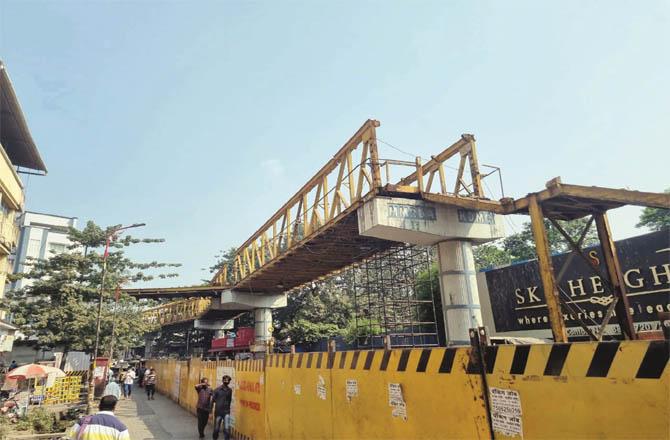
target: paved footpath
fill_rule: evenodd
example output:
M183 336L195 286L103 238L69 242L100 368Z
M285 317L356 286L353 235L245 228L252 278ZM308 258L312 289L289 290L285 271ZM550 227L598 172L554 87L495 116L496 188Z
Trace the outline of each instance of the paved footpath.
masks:
M197 418L169 399L156 393L155 400L149 401L141 388L135 386L133 390L132 399L124 400L123 398L118 402L115 414L125 423L129 430L131 439L136 440L198 440L197 425ZM205 432L206 438L211 440L211 421Z

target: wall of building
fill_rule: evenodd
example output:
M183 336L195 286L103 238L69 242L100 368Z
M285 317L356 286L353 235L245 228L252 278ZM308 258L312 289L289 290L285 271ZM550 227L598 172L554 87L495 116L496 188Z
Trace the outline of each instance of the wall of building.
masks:
M18 245L15 252L12 256L12 269L14 273L21 273L30 271L32 259L47 259L53 255L64 252L71 243L68 237L68 228L77 226L77 218L46 214L28 211L21 214L18 220L18 226L20 231ZM19 289L31 284L33 280L23 279L11 284L11 289Z
M0 59L0 109L0 176L0 325L0 336L3 340L2 349L6 351L11 345L8 337L14 335L15 330L4 322L7 313L5 300L3 300L7 273L11 268L7 258L13 252L18 240L18 229L15 223L16 217L24 208L24 188L16 169L21 168L46 173L46 167L33 140L6 69L4 63Z
M16 215L23 209L24 201L23 185L2 145L0 143L0 302L4 296L4 289L7 273L10 268L8 262L9 255L13 251L18 239L18 229L15 224ZM7 311L0 310L0 320L4 320Z

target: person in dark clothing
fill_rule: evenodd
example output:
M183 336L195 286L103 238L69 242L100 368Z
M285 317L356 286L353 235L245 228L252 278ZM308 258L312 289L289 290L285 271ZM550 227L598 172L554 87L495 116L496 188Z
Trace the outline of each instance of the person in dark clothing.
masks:
M12 361L9 367L9 371L10 371L17 368L18 366L18 365L15 360L12 360Z
M231 379L227 374L222 377L223 384L215 389L212 395L212 401L214 405L214 422L213 439L218 440L218 436L221 429L221 425L223 422L224 440L230 440L230 410L232 399L232 390L229 386Z
M211 409L211 402L212 392L209 386L207 378L202 378L199 384L194 387L198 395L197 403L196 407L197 411L198 426L199 438L205 438L204 431L208 421Z
M138 383L140 388L142 388L144 385L144 381L145 373L147 372L147 368L143 365L141 365L138 370Z

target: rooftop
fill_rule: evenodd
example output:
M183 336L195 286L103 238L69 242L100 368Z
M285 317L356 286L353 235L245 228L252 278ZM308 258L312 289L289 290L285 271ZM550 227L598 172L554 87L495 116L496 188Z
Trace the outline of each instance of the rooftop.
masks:
M46 174L47 170L31 135L24 115L22 111L8 75L6 67L0 59L0 141L7 155L14 166L25 168L42 172Z

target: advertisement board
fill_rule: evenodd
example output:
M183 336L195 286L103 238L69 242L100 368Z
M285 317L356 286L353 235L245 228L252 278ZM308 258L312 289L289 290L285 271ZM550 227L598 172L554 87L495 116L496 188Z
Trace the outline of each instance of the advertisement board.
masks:
M550 327L545 299L536 260L484 272L478 278L482 303L485 324L494 329L494 334L509 332L518 335L548 337ZM637 331L661 330L658 312L670 312L670 230L667 229L615 242L630 303L630 312ZM570 307L563 307L563 317L571 337L583 337L587 334L579 325L580 320L594 330L599 327L613 298L605 280L592 270L583 258L576 255L568 265L559 284L561 297ZM599 267L601 273L607 273L599 245L585 249L585 255ZM554 270L557 274L570 254L561 254L553 257ZM606 328L605 334L620 335L620 330L615 316Z

